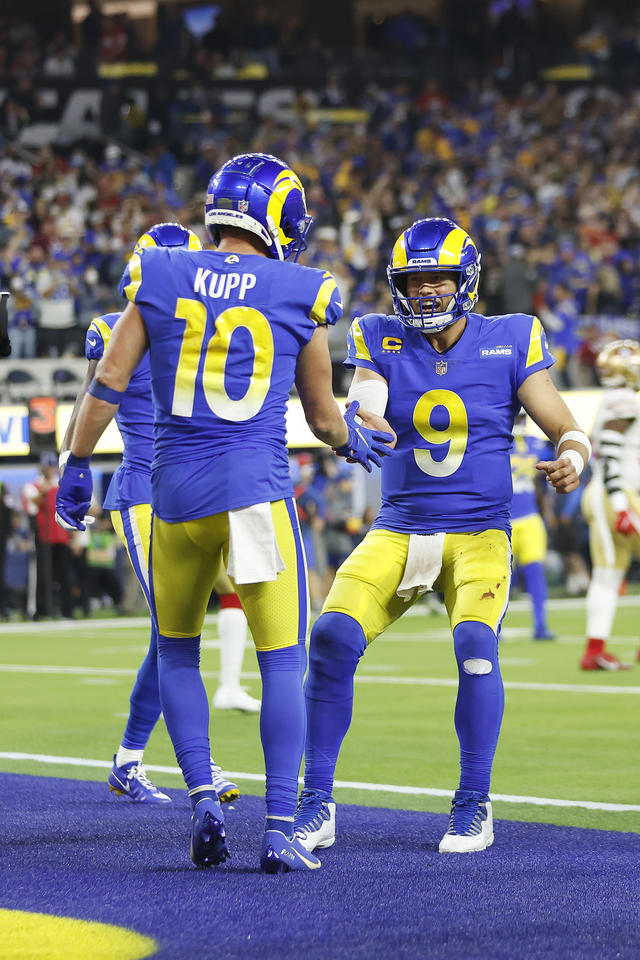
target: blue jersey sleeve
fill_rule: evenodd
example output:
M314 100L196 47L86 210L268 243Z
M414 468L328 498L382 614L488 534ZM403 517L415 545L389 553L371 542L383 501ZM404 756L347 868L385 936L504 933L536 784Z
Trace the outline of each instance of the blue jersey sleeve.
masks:
M97 360L101 358L106 348L110 338L112 329L119 316L117 313L94 318L88 328L85 339L85 355L88 360Z
M309 314L310 318L319 326L335 325L342 316L343 310L340 293L335 280L331 273L325 272L321 274L320 284ZM319 274L321 271L313 271Z
M555 363L555 359L549 351L546 334L540 321L537 317L519 314L512 317L513 328L516 334L517 351L516 362L516 390L533 373L550 367Z
M345 366L364 367L372 370L385 377L385 372L379 363L376 356L377 336L377 320L375 315L368 315L361 318L357 317L353 320L347 338L347 355L344 362Z

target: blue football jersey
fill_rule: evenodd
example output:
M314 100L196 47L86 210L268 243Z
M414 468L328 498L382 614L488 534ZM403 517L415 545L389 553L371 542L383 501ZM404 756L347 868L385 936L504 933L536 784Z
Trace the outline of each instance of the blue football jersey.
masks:
M539 513L536 495L536 483L541 475L536 469L536 464L541 460L555 459L552 445L547 440L529 435L514 436L514 441L511 453L511 467L513 492L511 516L513 520Z
M167 522L177 522L292 496L286 444L286 405L295 376L298 355L319 325L334 324L342 314L339 291L331 274L292 263L275 261L262 256L165 248L150 248L131 258L120 286L125 296L139 308L148 334L153 397L155 441L152 475L152 501L155 512Z
M510 463L513 421L520 407L516 392L529 375L553 364L542 326L537 318L519 314L491 317L470 313L461 339L444 354L438 354L421 331L407 327L396 318L374 313L353 321L348 339L347 365L369 368L384 377L390 387L386 418L399 437L394 454L382 462L382 505L373 526L400 532L429 533L501 529L508 532L512 490Z
M123 462L112 478L103 505L106 510L121 510L138 504L151 502L151 465L153 457L153 411L151 389L149 357L147 352L133 373L115 417L123 442ZM85 354L88 360L97 360L102 357L120 313L111 313L93 319L87 331L85 342Z

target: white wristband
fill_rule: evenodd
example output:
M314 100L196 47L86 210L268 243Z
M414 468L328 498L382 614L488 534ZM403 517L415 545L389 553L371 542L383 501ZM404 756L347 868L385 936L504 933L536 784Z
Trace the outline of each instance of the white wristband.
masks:
M560 458L570 459L575 468L579 477L582 472L585 465L581 454L577 451L570 448L557 455Z
M385 413L388 400L388 386L386 382L380 379L374 378L368 378L351 385L348 394L348 401L359 401L362 409L381 416Z
M588 463L591 457L592 449L590 441L588 437L584 432L576 430L571 430L564 433L559 440L556 449L558 451L563 442L568 441L578 442L584 446L588 451L586 460L584 464ZM563 452L562 456L566 456L566 452Z
M59 458L58 465L60 471L63 470L71 453L71 449L66 449L59 454Z

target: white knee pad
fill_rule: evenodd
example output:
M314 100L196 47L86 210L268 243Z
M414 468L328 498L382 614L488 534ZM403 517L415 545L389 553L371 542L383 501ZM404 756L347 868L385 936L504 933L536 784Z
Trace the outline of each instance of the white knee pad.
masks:
M618 592L624 576L624 571L613 568L594 567L586 599L587 623L586 637L607 640L611 633L618 600Z
M491 673L492 669L492 664L489 660L481 658L471 658L463 661L463 669L466 674L471 675L485 675Z

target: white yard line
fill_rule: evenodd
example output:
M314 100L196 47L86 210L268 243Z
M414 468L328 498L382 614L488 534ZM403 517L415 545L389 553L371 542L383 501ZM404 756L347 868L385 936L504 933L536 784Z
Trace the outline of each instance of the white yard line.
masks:
M496 794L492 794L492 800L519 804L565 808L576 808L614 812L640 812L640 805L602 802L586 800L568 800L553 798ZM417 796L430 796L448 798L452 797L453 789L444 789L336 780L334 786L338 789L355 790ZM0 752L0 759L55 765L111 769L112 761L81 758L11 752ZM237 771L225 771L226 775L235 780L264 783L264 775ZM145 768L148 772L175 775L182 775L179 767L145 764Z
M85 677L95 676L114 677L131 677L137 673L137 668L12 664L0 664L0 673L20 673L50 675L65 675ZM513 681L504 681L504 687L508 690L516 690L587 694L640 695L640 686L619 686L599 684L577 684ZM405 677L382 675L361 675L354 677L356 684L376 684L457 688L459 681L455 678ZM242 678L248 680L261 680L259 672L242 672ZM219 677L218 671L202 670L201 675L207 679Z

